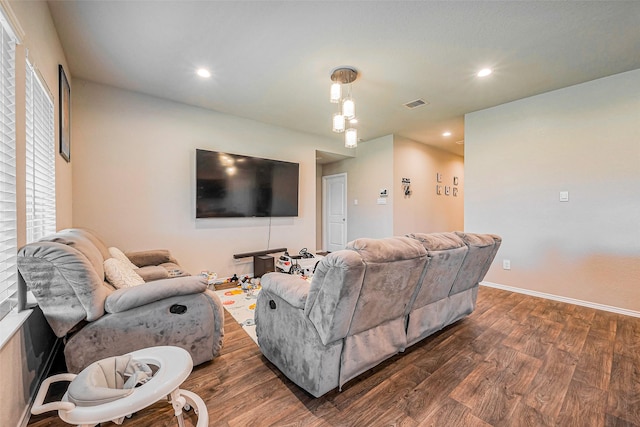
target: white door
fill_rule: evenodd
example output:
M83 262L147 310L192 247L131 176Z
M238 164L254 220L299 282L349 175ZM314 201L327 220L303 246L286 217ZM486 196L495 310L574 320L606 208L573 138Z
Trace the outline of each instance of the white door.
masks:
M344 249L347 242L347 173L326 176L322 178L323 201L323 249L329 251L334 251Z

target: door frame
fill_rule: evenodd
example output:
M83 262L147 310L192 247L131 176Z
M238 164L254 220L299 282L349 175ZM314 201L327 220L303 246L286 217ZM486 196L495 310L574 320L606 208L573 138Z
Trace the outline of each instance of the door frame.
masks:
M327 179L342 176L344 179L344 213L345 217L344 222L345 244L348 239L347 237L348 223L348 215L347 192L347 172L323 176L322 177L322 242L323 250L327 250L328 244L328 218L329 216L327 210L328 205L327 202Z

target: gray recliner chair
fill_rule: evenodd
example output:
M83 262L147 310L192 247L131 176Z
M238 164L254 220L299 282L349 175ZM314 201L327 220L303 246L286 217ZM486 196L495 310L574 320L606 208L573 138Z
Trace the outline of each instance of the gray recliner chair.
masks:
M95 361L148 347L164 345L178 346L188 351L196 365L212 359L218 355L222 346L224 314L221 302L215 293L207 289L207 280L199 276L183 276L150 281L137 286L115 289L105 281L104 261L110 257L109 251L99 238L87 230L67 229L20 248L18 255L18 269L28 288L34 294L38 304L56 336L66 339L64 352L69 373L77 373Z

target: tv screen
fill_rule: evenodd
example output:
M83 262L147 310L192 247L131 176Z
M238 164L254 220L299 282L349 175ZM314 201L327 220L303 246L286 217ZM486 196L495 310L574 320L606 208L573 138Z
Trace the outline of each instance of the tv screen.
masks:
M229 217L290 217L298 215L299 164L295 163L198 149L196 153L196 218Z

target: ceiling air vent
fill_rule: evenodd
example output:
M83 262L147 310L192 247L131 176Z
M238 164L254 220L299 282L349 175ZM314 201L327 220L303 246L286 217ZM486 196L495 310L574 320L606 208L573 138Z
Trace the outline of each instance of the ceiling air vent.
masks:
M414 109L428 104L429 103L422 99L418 99L404 104L404 106L410 109Z

